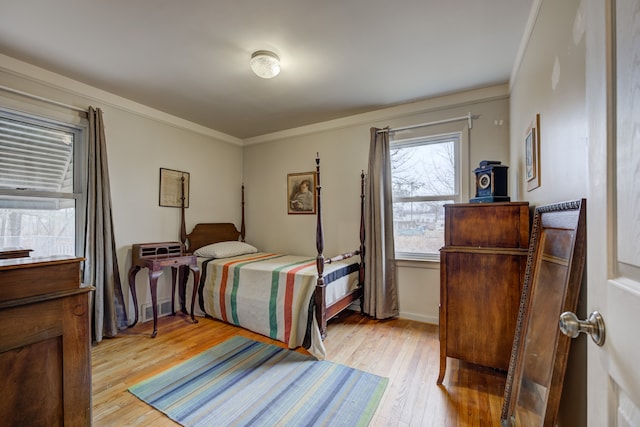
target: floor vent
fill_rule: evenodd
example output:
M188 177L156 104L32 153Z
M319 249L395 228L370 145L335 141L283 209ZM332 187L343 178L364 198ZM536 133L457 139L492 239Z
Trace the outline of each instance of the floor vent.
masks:
M172 313L171 306L171 299L167 300L159 301L157 306L158 308L158 317L163 317L168 315ZM152 304L148 303L149 304L142 304L140 312L141 312L141 321L144 322L151 320L153 320L153 313Z

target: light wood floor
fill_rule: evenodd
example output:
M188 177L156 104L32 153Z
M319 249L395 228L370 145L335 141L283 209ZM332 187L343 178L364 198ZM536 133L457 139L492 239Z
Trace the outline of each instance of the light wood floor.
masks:
M506 373L449 359L443 386L436 385L439 366L439 346L437 326L401 319L378 321L363 317L356 313L348 313L330 323L325 343L328 360L389 378L389 384L370 426L499 426ZM137 325L115 338L105 340L92 348L93 402L93 426L176 426L177 424L127 392L128 387L185 360L234 335L238 335L278 345L282 344L248 331L213 320L200 318L198 324L192 324L185 315L176 315L159 319L159 331L155 340L148 337L153 327L150 322Z

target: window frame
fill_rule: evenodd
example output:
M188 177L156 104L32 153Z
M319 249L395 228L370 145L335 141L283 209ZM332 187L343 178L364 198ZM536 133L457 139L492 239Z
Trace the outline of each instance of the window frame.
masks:
M39 190L17 189L0 188L0 196L53 199L66 199L75 201L75 246L75 256L81 256L84 252L87 197L88 137L88 121L86 117L79 117L75 114L58 114L55 110L48 111L44 108L45 112L39 111L38 113L15 109L0 104L0 116L25 123L38 126L44 126L73 134L73 192L59 192Z
M454 193L448 194L427 196L403 197L393 197L392 203L401 202L412 202L453 201L453 203L461 203L463 199L463 195L468 193L468 186L469 174L466 170L468 169L468 131L465 133L466 125L464 129L458 128L425 132L420 136L414 136L407 138L390 139L390 150L399 147L421 146L449 142L454 139ZM433 253L407 252L399 251L396 246L395 256L396 260L440 262L440 252Z

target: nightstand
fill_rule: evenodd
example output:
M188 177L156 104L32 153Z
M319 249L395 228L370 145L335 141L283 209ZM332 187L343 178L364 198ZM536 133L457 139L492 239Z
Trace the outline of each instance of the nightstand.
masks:
M175 314L175 293L177 272L181 272L181 284L183 275L185 284L189 271L193 272L194 280L191 307L191 318L194 323L198 322L195 318L194 314L195 302L200 275L196 255L183 254L183 245L179 242L163 242L157 243L133 244L132 249L132 265L128 274L129 284L135 308L135 320L129 327L134 326L138 321L138 307L135 280L135 276L141 268L148 268L154 323L152 338L157 335L157 281L165 267L171 267L172 275L172 314ZM183 304L182 308L184 313L189 314Z

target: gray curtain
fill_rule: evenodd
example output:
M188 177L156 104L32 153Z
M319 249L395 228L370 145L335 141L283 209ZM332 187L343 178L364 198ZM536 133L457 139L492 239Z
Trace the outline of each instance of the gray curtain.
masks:
M395 263L395 255L393 235L393 217L389 133L376 128L371 128L371 138L368 168L368 177L366 185L365 227L367 234L367 238L365 242L365 264L364 301L363 309L365 313L378 319L390 318L398 315L398 305Z
M89 119L87 201L86 213L83 282L96 288L93 294L92 305L92 340L99 343L103 337L112 337L118 334L118 330L127 327L127 320L116 254L113 228L105 133L102 111L89 106L88 115Z

